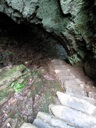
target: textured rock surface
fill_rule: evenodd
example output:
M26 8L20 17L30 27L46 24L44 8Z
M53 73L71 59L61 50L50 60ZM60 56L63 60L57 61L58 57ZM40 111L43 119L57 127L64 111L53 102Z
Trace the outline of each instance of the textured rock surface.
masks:
M71 124L76 127L85 128L89 128L95 126L96 126L96 118L90 116L83 113L79 111L77 111L68 107L59 105L51 105L49 106L52 112L56 117L61 119L65 121L70 124Z
M45 124L47 124L48 125L49 123L50 128L52 127L53 128L64 128L62 127L67 128L76 128L74 127L69 125L65 122L57 118L52 115L41 112L39 112L36 118L37 119L35 119L33 124L39 127L40 128L43 128L44 124L44 122L45 120L46 123ZM44 128L48 128L46 126L46 125L45 126ZM41 126L42 127L40 127L40 126Z
M87 114L96 116L96 106L93 105L87 101L83 99L78 98L71 95L71 97L69 94L65 94L60 92L57 92L58 99L60 100L61 104L67 106L71 108L76 109L79 111L83 112Z
M78 1L74 0L59 0L61 1L53 0L1 0L0 3L0 12L3 12L13 19L15 21L18 23L25 22L33 23L37 24L41 24L48 32L52 32L52 33L65 47L68 53L68 56L69 60L72 64L76 64L77 62L81 62L82 59L85 59L85 56L87 56L87 54L90 54L91 60L93 61L92 57L93 58L95 59L94 55L96 54L96 50L95 46L96 36L95 32L96 30L96 25L95 23L96 19L95 15L96 9L96 2L94 1L88 0L90 1L82 0ZM92 77L94 76L92 75L94 74L90 73L90 70L95 68L95 65L93 68L94 63L89 63L88 66L92 65L91 68L89 68L86 69L85 67L87 73L87 69L88 69L88 74ZM90 59L88 56L86 59L88 60ZM93 73L96 74L96 72Z
M37 128L37 127L29 123L23 123L20 128Z

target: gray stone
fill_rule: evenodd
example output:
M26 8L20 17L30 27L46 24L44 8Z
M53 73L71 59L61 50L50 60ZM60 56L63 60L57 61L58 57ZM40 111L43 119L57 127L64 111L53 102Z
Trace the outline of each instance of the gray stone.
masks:
M86 95L84 91L84 88L83 88L79 85L82 84L82 81L78 81L78 79L74 79L72 80L68 80L64 81L64 86L66 90L66 92L67 92L79 95L85 96Z
M59 127L54 127L44 121L40 119L35 119L34 123L33 124L37 126L39 128L57 128Z
M60 105L51 105L49 106L50 110L53 114L54 115L58 118L65 121L66 122L72 126L74 126L80 128L91 128L96 127L96 118L92 116L90 116L86 114L79 111L77 111L68 107Z
M70 96L70 95L59 92L57 92L57 95L62 105L72 108L85 113L91 115L96 116L96 106L95 106L87 101L83 99L78 98L73 96Z
M73 0L60 0L62 10L64 14L69 14L69 13L73 15L74 16L76 16L82 7L83 3L83 0L79 1ZM74 8L75 8L75 9L74 10Z
M37 114L36 120L35 118L33 125L34 123L36 126L40 126L40 123L42 126L44 122L46 122L46 123L51 125L53 127L64 128L62 127L67 128L76 128L69 125L65 122L61 120L60 120L52 115L46 113L40 112ZM42 128L44 127L40 127Z
M68 93L64 93L71 96L69 97L73 96L71 97L77 97L79 99L85 100L92 104L96 106L96 100L91 97L88 97L84 96L71 93L70 93L66 92Z
M19 127L22 128L38 128L32 124L28 123L24 123Z
M9 86L13 81L17 80L17 77L18 79L21 75L22 77L22 71L27 68L23 65L19 65L14 67L13 68L1 75L0 80L0 86L5 85L5 86ZM3 71L2 72L3 68L0 72L2 73Z

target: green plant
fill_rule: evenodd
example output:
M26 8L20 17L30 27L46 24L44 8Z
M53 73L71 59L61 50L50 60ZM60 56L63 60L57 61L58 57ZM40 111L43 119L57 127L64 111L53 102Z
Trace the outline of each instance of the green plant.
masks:
M33 70L31 73L33 77L34 76L37 75L37 72Z
M21 92L23 87L25 87L25 83L17 83L13 82L11 85L11 87L14 87L15 92Z

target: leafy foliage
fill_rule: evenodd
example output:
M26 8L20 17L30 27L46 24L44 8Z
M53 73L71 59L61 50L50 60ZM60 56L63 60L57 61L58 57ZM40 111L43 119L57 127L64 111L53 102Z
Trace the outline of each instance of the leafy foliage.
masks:
M15 92L21 92L23 87L25 87L25 83L17 83L13 82L11 85L11 87L14 87Z

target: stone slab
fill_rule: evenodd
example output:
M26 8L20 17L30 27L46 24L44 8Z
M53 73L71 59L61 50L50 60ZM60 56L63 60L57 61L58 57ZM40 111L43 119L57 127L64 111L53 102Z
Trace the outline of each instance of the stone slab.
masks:
M50 110L53 114L54 115L58 118L64 121L77 128L95 128L96 126L96 118L92 116L90 116L86 114L79 111L77 111L68 107L60 105L50 105L49 108Z
M19 127L22 128L39 128L30 123L24 123Z
M69 107L77 110L85 113L91 115L96 116L96 106L95 106L87 101L83 99L78 98L73 96L71 96L67 94L65 94L61 92L57 92L58 99L59 99L62 105L67 106Z
M34 124L38 126L40 126L40 124L42 124L43 126L44 122L45 122L49 124L50 124L50 126L58 128L76 128L69 125L65 122L61 120L60 120L52 115L42 112L39 112L37 115L36 119L35 119L33 124ZM40 127L40 128L41 128L42 127Z

